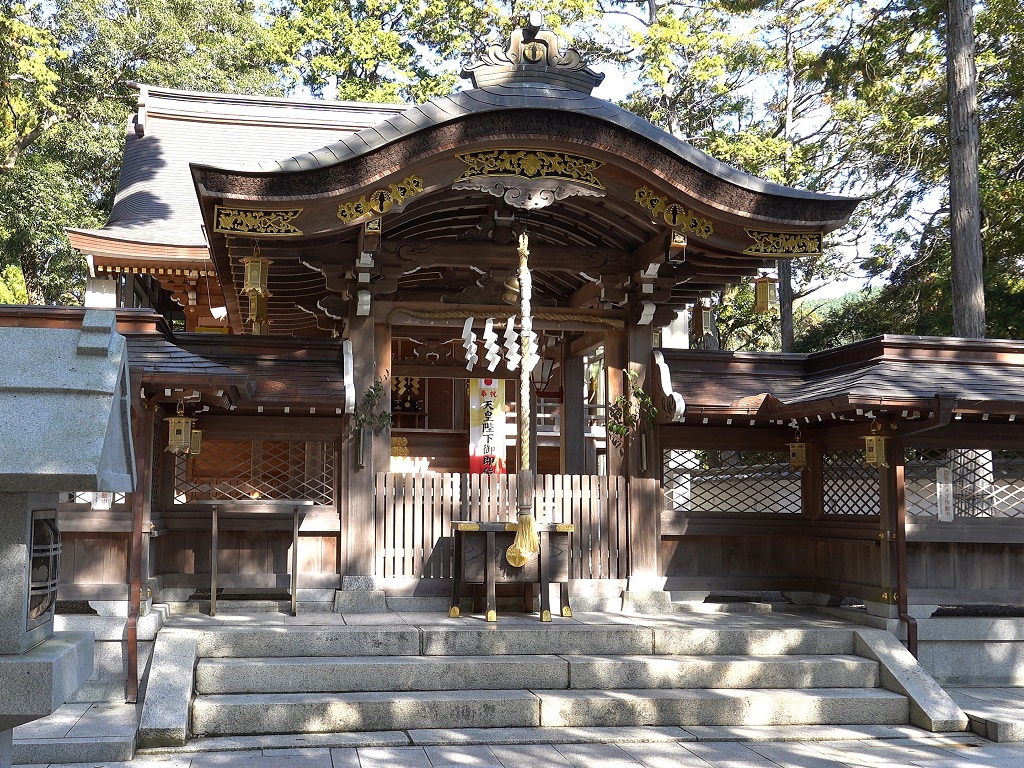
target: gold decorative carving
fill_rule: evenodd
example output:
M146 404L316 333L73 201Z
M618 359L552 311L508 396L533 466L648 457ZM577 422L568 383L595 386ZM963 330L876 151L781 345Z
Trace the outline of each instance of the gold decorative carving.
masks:
M260 210L215 206L215 231L220 233L235 234L257 234L265 236L298 236L304 233L291 222L301 214L303 209L279 210Z
M339 204L337 217L347 224L367 216L377 216L387 213L396 205L401 205L409 198L423 192L423 179L415 175L410 175L401 182L392 184L385 188L380 188L362 196L357 200Z
M714 226L712 221L701 217L693 211L680 203L675 202L647 187L643 186L635 191L635 199L638 204L647 209L656 217L661 216L666 223L673 228L674 232L683 233L690 233L704 239L710 239L714 234Z
M743 251L744 254L773 256L778 255L817 255L822 253L822 232L774 232L745 229L747 233L755 243Z
M559 179L588 185L604 190L603 184L593 173L605 163L584 156L563 152L554 152L538 150L498 149L461 154L457 156L469 167L454 181L458 182L473 178L495 176L513 176L527 178Z

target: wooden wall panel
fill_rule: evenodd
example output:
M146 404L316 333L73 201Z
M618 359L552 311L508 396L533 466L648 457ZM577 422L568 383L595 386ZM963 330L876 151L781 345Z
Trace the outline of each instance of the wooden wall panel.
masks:
M60 566L60 580L62 584L128 584L128 563L129 535L124 533L64 533L62 537L62 552Z

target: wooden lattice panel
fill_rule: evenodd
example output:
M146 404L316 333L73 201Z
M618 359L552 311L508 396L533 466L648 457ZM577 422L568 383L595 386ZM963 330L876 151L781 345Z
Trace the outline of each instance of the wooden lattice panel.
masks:
M863 450L839 451L822 454L823 512L827 515L867 516L880 514L880 500L879 475L877 468L868 465L865 461Z
M197 456L178 457L175 461L174 503L186 503L199 500L216 500L311 501L316 504L330 506L334 504L334 449L331 443L306 441L244 441L204 439L201 453Z
M1024 517L1024 451L950 448L925 450L908 449L906 457L906 502L908 515L923 517L936 517L938 513L938 470L948 469L951 486L954 518Z
M802 510L800 470L789 467L789 453L782 451L716 451L668 449L663 452L664 486L668 503L676 510L689 515L712 514L799 514Z

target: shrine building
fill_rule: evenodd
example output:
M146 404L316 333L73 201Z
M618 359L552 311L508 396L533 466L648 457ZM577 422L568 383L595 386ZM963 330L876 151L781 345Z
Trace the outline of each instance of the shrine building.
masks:
M567 565L574 608L620 607L632 595L661 593L685 600L777 590L796 602L860 604L867 615L910 625L940 605L1019 602L1019 562L1024 540L1024 401L1020 396L1022 343L886 336L810 356L689 349L711 294L775 268L778 261L821 252L826 236L849 221L859 200L784 187L740 172L593 93L603 79L548 30L529 24L465 69L466 89L413 107L189 92L140 85L138 108L128 127L117 199L105 227L68 231L90 268L88 305L116 307L119 331L127 338L138 484L128 495L68 492L57 514L64 543L59 596L64 600L202 603L241 597L290 600L293 610L329 610L345 591L383 593L389 607L448 608L453 573L452 520L516 523L523 469L534 479L530 507L539 524L572 526ZM83 312L73 308L3 307L0 325L75 326Z

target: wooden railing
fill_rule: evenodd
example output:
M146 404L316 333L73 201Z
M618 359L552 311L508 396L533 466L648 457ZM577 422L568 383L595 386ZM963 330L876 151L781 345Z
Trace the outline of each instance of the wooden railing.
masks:
M474 474L403 474L379 473L375 479L374 527L375 531L374 562L377 577L451 578L452 574L451 520L516 521L516 477L512 475L489 476ZM625 478L583 475L538 475L535 492L535 512L539 522L574 523L576 532L571 536L570 578L597 579L626 578L628 574L627 487Z

